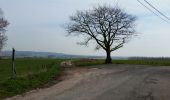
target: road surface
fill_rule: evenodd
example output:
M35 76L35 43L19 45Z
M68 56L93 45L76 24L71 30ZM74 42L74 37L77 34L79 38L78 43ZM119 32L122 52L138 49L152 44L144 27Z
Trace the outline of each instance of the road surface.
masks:
M9 100L170 100L170 67L157 66L157 67L152 66L136 65L100 65L98 66L94 66L97 68L75 68L68 71L66 76L64 80L61 82L55 85L48 88L34 90L27 93L10 98L6 99Z

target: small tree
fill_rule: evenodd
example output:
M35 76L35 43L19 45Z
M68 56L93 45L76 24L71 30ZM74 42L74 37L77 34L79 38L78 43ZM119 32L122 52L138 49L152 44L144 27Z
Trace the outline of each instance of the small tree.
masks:
M5 34L6 29L5 29L8 25L9 24L8 21L3 18L3 13L1 9L0 10L0 53L3 48L7 40L7 36Z
M116 50L122 47L131 37L132 36L136 34L135 30L135 26L134 22L136 21L136 17L126 13L126 12L117 6L115 7L108 6L104 5L105 6L99 6L91 10L85 11L77 11L77 13L73 16L70 17L70 23L69 23L67 28L66 28L69 34L75 33L73 34L78 35L83 35L85 39L85 41L84 42L80 42L80 44L85 45L86 45L92 40L96 42L96 47L95 49L97 50L101 48L105 50L106 52L107 57L106 58L105 63L111 63L112 61L111 56L111 52Z

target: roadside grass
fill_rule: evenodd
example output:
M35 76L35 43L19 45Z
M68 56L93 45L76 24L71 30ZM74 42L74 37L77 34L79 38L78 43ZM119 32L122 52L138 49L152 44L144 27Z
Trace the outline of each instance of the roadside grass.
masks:
M104 60L92 59L73 59L72 61L75 66L81 67L86 66L86 67L95 65L99 65L104 64Z
M11 79L11 63L10 59L4 59L0 60L0 99L1 99L19 94L28 91L32 89L41 87L45 84L47 83L54 78L60 75L63 71L62 67L60 67L60 63L64 60L60 59L44 59L32 58L30 59L16 59L16 66L17 76L15 79Z
M151 60L115 60L114 59L113 64L126 64L139 65L144 65L157 66L170 66L170 60L155 60L149 59Z
M151 60L114 60L113 59L112 64L123 64L138 65L143 65L158 66L170 66L170 60L155 60L149 59ZM84 66L89 67L87 66L99 65L104 64L104 60L99 59L101 60L89 60L83 59L85 60L81 59L77 60L79 59L75 60L73 60L73 63L77 66L83 67Z

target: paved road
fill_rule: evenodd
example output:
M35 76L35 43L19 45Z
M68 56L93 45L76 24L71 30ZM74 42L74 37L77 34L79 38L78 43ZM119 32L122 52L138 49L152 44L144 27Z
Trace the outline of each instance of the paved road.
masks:
M130 65L103 65L99 66L96 66L97 68L79 70L75 70L69 73L73 73L68 79L60 83L46 89L35 90L35 91L26 94L21 96L17 96L12 98L7 99L10 100L62 100L170 100L170 67L154 67L150 66Z

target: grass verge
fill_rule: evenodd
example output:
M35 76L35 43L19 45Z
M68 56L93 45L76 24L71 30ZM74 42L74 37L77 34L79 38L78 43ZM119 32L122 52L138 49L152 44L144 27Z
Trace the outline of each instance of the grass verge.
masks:
M16 63L17 66L19 67L15 66L19 69L17 70L23 72L18 74L17 78L13 79L10 79L8 75L10 73L6 73L6 76L6 78L1 78L4 79L0 81L0 99L1 99L12 96L23 93L32 89L38 88L42 86L61 74L63 71L62 67L60 67L60 62L64 60L54 59L18 59ZM4 66L5 66L9 64L8 62L10 62L7 60L3 62ZM1 66L0 70L5 69L10 69L8 68L2 68L3 66ZM32 66L32 69L31 67L28 66L33 65ZM0 75L2 76L1 77L5 76L5 75ZM6 71L3 73L5 74L5 72L9 72L7 71ZM1 65L2 63L2 62L0 63ZM26 68L28 67L30 68ZM29 71L29 73L27 72Z
M138 65L144 65L159 66L170 66L170 60L114 60L113 59L112 64L123 64ZM99 65L104 64L104 60L91 60L81 59L79 60L74 60L73 63L77 66L81 66L79 67L86 66Z

